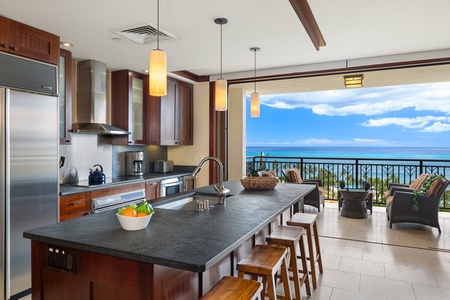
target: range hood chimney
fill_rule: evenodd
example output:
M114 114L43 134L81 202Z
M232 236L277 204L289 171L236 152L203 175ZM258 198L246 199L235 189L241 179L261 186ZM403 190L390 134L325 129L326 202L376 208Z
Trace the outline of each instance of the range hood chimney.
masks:
M106 65L105 63L93 60L86 60L78 63L77 80L77 123L72 125L72 132L77 133L104 135L127 135L131 132L106 124L107 107L106 92Z

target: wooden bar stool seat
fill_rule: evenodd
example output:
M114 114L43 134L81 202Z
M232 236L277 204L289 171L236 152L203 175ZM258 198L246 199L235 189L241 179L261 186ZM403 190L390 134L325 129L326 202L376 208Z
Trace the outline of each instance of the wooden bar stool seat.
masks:
M309 258L310 264L310 271L312 278L312 283L314 288L317 288L317 277L315 265L318 263L320 273L323 273L322 259L320 248L319 239L316 221L316 215L314 214L296 213L291 219L290 221L287 221L287 225L301 227L305 229L308 243ZM314 233L314 245L313 243L312 236Z
M267 295L270 300L274 300L277 299L276 288L276 273L281 270L281 279L284 289L284 296L278 296L278 298L291 300L288 271L286 262L287 248L283 246L275 245L256 245L246 257L237 264L238 276L239 278L243 278L245 274L250 275L254 279L262 278L263 284L263 289L261 293L261 298L266 297L266 288L267 290Z
M229 276L224 276L215 286L202 297L199 299L204 300L252 300L261 299L260 297L263 287L262 283L257 281Z
M290 263L287 270L292 272L292 277L289 278L294 282L296 300L301 300L301 295L300 290L302 285L305 285L308 296L311 296L311 289L309 281L309 276L305 248L302 236L304 235L305 229L295 226L290 226L282 225L274 229L274 230L270 235L266 237L266 242L269 244L274 244L284 246L290 248ZM297 252L301 261L301 268L299 268L297 261Z

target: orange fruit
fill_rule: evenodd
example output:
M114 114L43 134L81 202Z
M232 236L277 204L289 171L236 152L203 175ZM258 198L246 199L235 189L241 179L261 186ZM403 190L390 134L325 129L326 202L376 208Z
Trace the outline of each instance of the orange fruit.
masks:
M137 212L137 217L145 217L149 215L145 212L139 212L138 214Z
M123 212L122 215L122 216L135 217L137 216L137 213L135 209L131 207L126 208Z

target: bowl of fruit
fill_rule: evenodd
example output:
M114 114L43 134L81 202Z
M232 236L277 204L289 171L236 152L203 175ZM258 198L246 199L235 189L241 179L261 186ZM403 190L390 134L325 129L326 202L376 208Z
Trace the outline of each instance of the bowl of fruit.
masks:
M116 214L119 222L123 229L129 231L141 230L147 227L149 223L154 212L153 208L148 202L144 201L139 204L132 204L125 207L119 208Z

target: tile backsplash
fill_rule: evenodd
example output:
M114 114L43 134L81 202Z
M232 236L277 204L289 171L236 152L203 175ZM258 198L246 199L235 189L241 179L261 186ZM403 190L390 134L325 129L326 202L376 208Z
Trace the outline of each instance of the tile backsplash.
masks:
M60 168L59 175L60 183L73 182L79 180L87 180L89 175L89 169L93 169L94 164L99 164L103 167L103 171L107 177L112 177L125 176L125 152L130 151L144 151L144 173L152 172L153 168L153 161L167 158L167 146L147 146L143 145L121 146L113 146L102 136L86 134L72 134L71 145L60 145L59 151L61 156L65 156L65 161L64 166Z

